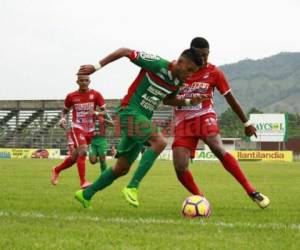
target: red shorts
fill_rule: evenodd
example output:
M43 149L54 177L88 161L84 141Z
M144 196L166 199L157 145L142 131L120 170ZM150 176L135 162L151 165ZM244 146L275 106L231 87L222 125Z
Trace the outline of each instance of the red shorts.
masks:
M91 142L93 135L94 137L94 132L86 132L78 128L71 128L71 136L74 143L75 148L76 148L80 145L89 145Z
M174 140L172 145L172 149L176 147L184 147L189 149L191 153L191 158L195 158L195 152L199 139L201 139L218 134L220 132L215 113L210 113L202 116L197 117L184 121L183 121L176 126L174 132Z

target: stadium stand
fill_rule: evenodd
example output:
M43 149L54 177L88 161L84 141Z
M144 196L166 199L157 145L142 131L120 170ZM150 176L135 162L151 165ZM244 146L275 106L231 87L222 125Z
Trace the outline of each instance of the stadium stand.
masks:
M0 148L38 148L42 149L47 148L58 148L63 151L66 150L67 144L65 133L65 131L59 127L58 123L60 119L63 106L63 100L9 100L5 101L3 99L0 103ZM170 126L172 118L172 112L171 107L165 106L161 106L158 111L155 112L153 118L157 125L163 128L165 133L170 134L171 130ZM119 100L106 100L108 113L114 118L115 116L115 107L119 104ZM108 129L107 133L109 145L117 145L119 137L115 135L113 129ZM69 114L68 119L70 125L71 118L71 114Z

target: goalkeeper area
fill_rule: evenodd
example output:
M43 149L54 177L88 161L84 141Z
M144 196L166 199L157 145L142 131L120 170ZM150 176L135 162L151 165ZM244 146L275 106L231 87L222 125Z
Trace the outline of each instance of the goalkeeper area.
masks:
M137 164L135 164L128 175L115 181L113 185L93 197L93 211L83 209L74 198L74 194L78 187L77 167L73 167L68 171L62 172L57 187L50 184L51 168L60 160L40 159L5 160L0 159L1 171L0 180L2 184L0 212L0 249L190 249L300 249L300 188L300 162L285 163L279 162L241 162L241 166L249 178L258 189L270 197L271 205L265 210L260 209L253 201L249 199L237 182L228 174L218 162L195 162L190 166L197 182L212 206L212 216L204 219L188 219L181 216L181 204L189 194L176 179L171 161L158 160L140 186L140 208L130 207L122 197L121 190L128 182ZM88 180L95 180L99 173L99 167L87 164L87 172ZM113 165L113 159L107 163Z

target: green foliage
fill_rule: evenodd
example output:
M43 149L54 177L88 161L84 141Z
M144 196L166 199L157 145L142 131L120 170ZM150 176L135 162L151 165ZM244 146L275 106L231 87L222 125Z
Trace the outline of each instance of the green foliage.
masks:
M224 72L228 80L234 94L240 102L245 110L249 110L252 107L256 107L266 112L287 112L300 114L300 105L299 101L300 95L300 53L279 53L281 54L258 60L244 60L234 64L225 65L220 67ZM218 113L224 112L228 106L223 97L219 95L216 95L215 102L215 106Z
M298 114L294 114L288 113L288 134L289 138L300 138L300 115Z
M244 127L243 125L236 114L231 110L233 109L228 108L227 110L220 115L219 120L220 127L221 129L222 137L236 137L245 138L244 131ZM299 138L300 136L300 115L296 114L288 113L288 137L291 138ZM253 107L247 112L248 118L251 113L254 114L263 114L264 112L258 109Z
M229 108L224 112L223 112L219 118L220 128L221 126L221 132L223 137L233 137L235 138L244 136L244 128L242 123L239 119L237 115L233 112L231 108Z

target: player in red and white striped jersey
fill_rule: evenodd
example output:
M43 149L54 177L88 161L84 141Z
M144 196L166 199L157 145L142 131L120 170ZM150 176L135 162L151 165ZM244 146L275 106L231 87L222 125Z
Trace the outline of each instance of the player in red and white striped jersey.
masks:
M194 181L193 177L188 168L189 158L193 158L199 139L208 145L211 150L220 161L224 167L242 186L250 197L262 208L267 207L270 202L268 197L256 191L256 190L244 174L240 167L238 162L223 146L217 121L217 117L213 107L213 98L205 100L197 106L186 106L174 108L175 120L175 138L172 146L173 152L173 160L176 173L179 180L190 192L196 195L203 195ZM234 96L222 71L217 67L207 62L209 51L209 44L207 40L201 37L196 37L191 42L191 47L198 49L203 55L205 65L188 80L185 85L181 88L177 98L182 99L188 99L198 95L205 95L213 97L215 88L224 96L229 105L238 116L245 126L245 134L248 136L256 135L256 130L243 111L239 103Z
M105 105L105 101L100 93L94 90L89 88L90 80L89 76L85 75L78 75L77 84L79 85L79 89L67 95L64 103L64 107L60 123L61 127L66 128L67 125L66 116L69 110L72 109L72 122L70 132L75 149L70 156L66 158L64 162L52 169L52 174L51 181L53 185L57 184L60 171L70 167L77 161L78 171L80 179L80 184L82 188L88 187L89 183L85 177L85 161L88 147L94 134L95 126L95 114L96 108L104 109Z

